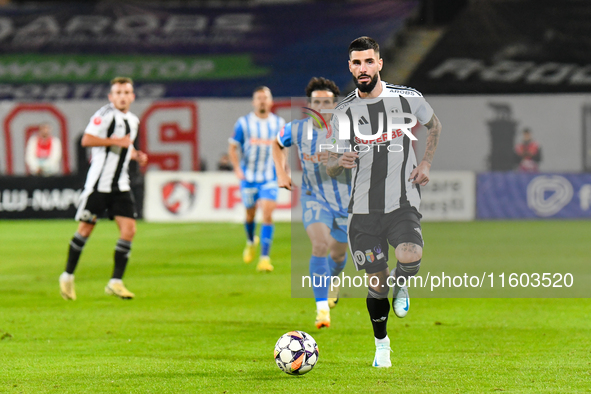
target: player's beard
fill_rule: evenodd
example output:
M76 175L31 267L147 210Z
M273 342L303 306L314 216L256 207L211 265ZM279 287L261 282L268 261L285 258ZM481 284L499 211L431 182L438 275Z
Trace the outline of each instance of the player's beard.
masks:
M371 78L370 82L366 83L360 83L357 78L353 77L354 82L357 87L360 91L364 93L368 93L372 91L375 87L378 81L378 75L377 73Z

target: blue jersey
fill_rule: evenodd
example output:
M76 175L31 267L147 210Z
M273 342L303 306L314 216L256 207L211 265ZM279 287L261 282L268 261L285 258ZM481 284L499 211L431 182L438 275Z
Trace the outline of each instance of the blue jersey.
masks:
M324 129L319 130L315 128L313 130L313 138L310 140L307 135L306 119L291 122L286 125L277 138L280 145L284 147L289 147L295 144L298 149L299 157L302 167L303 172L302 177L302 193L306 193L312 196L318 200L327 203L333 211L347 215L347 210L349 203L351 188L351 171L346 169L336 178L330 177L326 171L326 166L322 164L319 158L320 149L320 144L331 144L333 139L331 135Z
M261 119L252 112L240 118L235 124L233 137L229 139L229 142L240 146L242 155L241 160L241 168L244 173L247 182L263 182L276 180L276 174L272 154L272 145L278 134L285 124L284 119L272 113L265 119Z

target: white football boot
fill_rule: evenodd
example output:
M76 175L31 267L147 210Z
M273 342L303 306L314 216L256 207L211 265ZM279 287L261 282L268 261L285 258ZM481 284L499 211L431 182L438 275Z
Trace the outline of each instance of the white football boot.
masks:
M390 358L390 354L392 351L390 347L390 343L389 338L387 342L377 343L376 339L376 351L373 363L372 364L373 367L384 368L388 368L392 366Z
M394 289L394 300L393 305L396 316L400 318L404 318L408 312L410 303L408 290L406 286L399 287L397 284Z

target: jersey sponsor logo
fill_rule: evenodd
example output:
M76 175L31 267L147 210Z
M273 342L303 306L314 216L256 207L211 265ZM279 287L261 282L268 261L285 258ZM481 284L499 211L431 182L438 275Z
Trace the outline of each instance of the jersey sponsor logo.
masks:
M249 141L251 145L259 145L268 146L272 145L273 141L273 140L268 139L256 138L252 137L254 138L250 138Z
M304 161L309 161L315 163L319 163L322 161L320 157L320 153L317 153L313 155L307 154L308 153L303 153L302 156Z
M384 132L380 137L374 140L372 140L362 139L356 136L354 139L357 144L364 145L373 145L387 143L385 142L391 141L388 137L388 133ZM395 138L402 137L404 134L402 130L398 129L392 131L392 137Z
M162 201L165 208L170 212L176 215L181 215L187 213L192 207L196 199L197 190L197 186L194 182L178 181L172 181L165 184L162 188Z
M418 94L410 90L409 90L390 89L389 88L389 92L392 93L400 94L402 96L418 96Z
M102 123L102 118L100 116L96 116L93 120L93 123L98 126L99 125Z

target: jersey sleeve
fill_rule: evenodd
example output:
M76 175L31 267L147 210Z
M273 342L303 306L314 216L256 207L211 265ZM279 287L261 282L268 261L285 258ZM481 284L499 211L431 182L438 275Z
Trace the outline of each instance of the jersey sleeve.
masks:
M338 116L334 115L331 117L330 126L331 132L327 134L327 149L321 149L341 154L345 152L350 150L350 139L340 139L339 136L340 124ZM339 109L339 107L336 108Z
M242 146L244 145L245 138L244 131L243 123L243 119L239 119L236 123L234 127L234 131L233 136L228 139L229 143L232 144Z
M281 128L281 129L277 136L277 140L280 146L285 147L291 147L292 145L292 123L290 122Z
M85 134L89 134L98 137L103 138L107 138L107 131L113 119L114 114L112 110L106 111L102 109L94 114L91 118L90 121L85 130Z
M425 99L421 96L422 97L412 97L408 100L410 104L411 108L412 114L416 116L418 122L424 125L430 121L434 113L433 109L431 107Z

